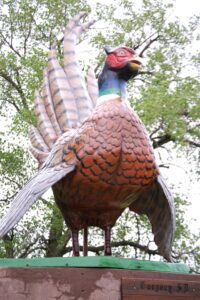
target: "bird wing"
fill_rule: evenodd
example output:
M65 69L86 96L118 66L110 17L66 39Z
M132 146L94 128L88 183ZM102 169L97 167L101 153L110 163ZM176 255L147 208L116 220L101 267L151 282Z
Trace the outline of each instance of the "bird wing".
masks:
M162 176L159 174L156 180L151 187L144 191L138 196L137 200L133 202L129 208L133 211L139 214L146 214L151 223L152 227L152 231L154 235L154 240L158 248L160 254L169 261L172 261L171 255L171 251L172 241L175 229L175 211L173 198Z
M76 164L73 153L69 151L68 155L65 158L65 162L62 161L63 145L71 139L72 133L66 133L55 145L46 160L44 165L42 167L24 187L17 195L12 202L10 207L6 215L1 219L0 224L0 238L4 236L8 231L14 227L23 216L39 197L43 195L51 186L57 182L62 178L68 174L75 170Z

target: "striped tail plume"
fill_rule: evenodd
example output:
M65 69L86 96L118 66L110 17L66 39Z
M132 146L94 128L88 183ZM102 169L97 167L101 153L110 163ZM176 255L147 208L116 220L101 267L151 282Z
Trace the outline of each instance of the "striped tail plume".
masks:
M88 93L78 60L76 59L76 55L75 48L76 42L82 33L86 31L94 22L94 20L84 24L79 23L80 19L86 15L83 11L75 17L75 18L71 20L66 28L64 36L64 65L65 71L71 87L75 96L79 113L80 121L81 122L90 114L93 107L93 102L90 98Z
M41 89L41 93L47 113L54 129L58 137L59 136L63 133L62 132L58 123L55 112L54 107L53 101L50 88L48 71L47 67L44 71L44 80L43 85Z
M75 98L72 90L69 84L69 82L65 73L61 66L60 66L56 57L55 49L52 49L49 54L48 63L48 70L51 94L53 98L54 107L56 116L57 119L62 132L66 131L70 128L77 127L79 120L78 112Z
M90 97L93 102L93 106L95 107L99 92L98 90L98 86L97 82L93 68L90 68L87 75L87 86L88 92Z
M49 53L48 60L48 65L44 72L44 76L43 83L40 90L36 92L35 101L35 113L37 121L37 128L31 128L30 133L31 149L30 149L34 157L38 160L40 165L43 164L57 139L65 132L78 127L91 113L95 106L98 95L98 90L97 81L93 70L89 69L86 83L79 64L76 53L76 44L82 33L86 31L95 21L80 24L81 19L86 16L86 13L81 12L69 21L64 34L64 69L60 66L56 53L56 45L53 46Z

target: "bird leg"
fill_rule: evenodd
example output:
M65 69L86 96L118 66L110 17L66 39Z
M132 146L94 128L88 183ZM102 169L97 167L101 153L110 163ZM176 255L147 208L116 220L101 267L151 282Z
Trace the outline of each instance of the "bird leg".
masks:
M73 256L80 256L79 249L79 236L78 238L79 234L79 231L77 230L71 230L72 240L72 246L73 252Z
M83 254L84 256L88 256L88 229L86 226L84 229L84 237L83 250Z
M112 255L111 244L111 226L106 226L104 230L104 236L105 240L104 245L104 255L106 256L110 256Z

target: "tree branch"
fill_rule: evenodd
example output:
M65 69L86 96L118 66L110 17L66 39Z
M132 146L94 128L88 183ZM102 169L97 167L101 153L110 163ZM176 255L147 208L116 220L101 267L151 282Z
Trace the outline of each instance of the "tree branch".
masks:
M156 250L152 250L147 247L148 246L141 245L135 242L122 240L123 241L116 242L112 242L111 245L113 247L128 246L132 246L130 247L136 248L150 255L159 255L158 251ZM104 245L100 245L102 246L88 246L88 251L95 252L93 253L100 254L98 253L104 250ZM71 252L72 251L72 247L70 246L65 248L65 253ZM83 246L80 246L80 251L83 251Z
M11 38L11 43L8 41L7 40L2 33L1 31L0 34L3 40L9 47L17 56L21 58L22 57L20 53L13 47L12 40L12 35Z
M32 30L32 26L35 13L36 13L36 8L32 14L32 17L31 22L30 22L28 27L28 31L25 37L23 38L25 38L24 41L24 47L23 45L24 51L24 56L26 55L27 49L27 43L31 35Z
M142 75L146 74L151 75L155 74L155 72L149 71L140 71L139 70L138 75Z
M13 241L13 232L12 230L11 235L6 234L3 238L5 248L6 252L6 257L10 258L14 258L14 254Z
M158 148L167 143L174 140L173 139L171 136L172 135L166 134L160 137L157 137L153 139L152 138L153 143L153 147L154 149Z
M29 29L27 35L25 38L24 43L23 50L24 48L24 56L26 56L27 48L27 43L29 38L31 34L32 28L31 24L29 27Z
M21 85L19 85L15 82L13 80L10 76L11 75L9 75L5 73L1 70L0 71L0 76L8 82L19 94L22 100L22 101L26 108L27 108L26 99L22 90Z
M151 138L149 139L153 139L154 134L155 134L161 129L161 125L158 126L158 127L153 130L149 137Z
M44 251L44 246L43 248L40 244L39 249L38 246L31 249L31 247L35 245L38 241L40 238L40 236L36 237L33 241L34 242L29 243L24 249L24 251L20 254L21 255L17 257L20 258L24 258L28 256L28 254L29 254L34 251L38 249L40 250L43 249ZM46 251L46 248L45 249Z
M18 193L18 191L16 192L11 196L5 197L7 198L0 199L0 202L4 202L7 203L9 199L10 200L14 199L14 198Z
M167 143L171 141L175 141L174 140L170 134L166 134L160 137L158 137L152 138L152 135L150 136L153 142L153 147L154 149L158 148ZM185 139L185 142L189 144L191 146L198 147L198 148L200 147L200 143L194 141L188 140L190 139Z
M22 189L22 185L20 185L17 181L12 178L10 178L5 175L4 174L4 179L5 179L11 182L16 184L18 186L19 190Z
M185 142L192 146L199 147L200 147L200 143L198 143L194 141L192 141L188 139L186 139Z
M25 96L24 95L20 80L20 76L19 71L18 69L14 70L16 71L16 78L19 90L21 91L21 97L24 108L28 109L28 107Z
M157 35L154 39L150 39L150 40L142 50L139 54L140 57L143 57L144 52L149 48L152 44L153 43L159 39L160 37L160 35Z
M8 99L3 99L4 101L9 103L14 106L17 111L20 112L20 109L16 103Z
M157 33L155 32L153 33L140 43L138 43L135 47L134 45L134 50L136 50L140 47L150 39ZM141 42L141 39L140 40Z
M133 77L133 81L142 81L142 82L150 84L150 82L146 82L148 81L142 78L135 77L134 79Z
M169 166L168 166L164 164L159 164L159 168L165 168L169 169Z

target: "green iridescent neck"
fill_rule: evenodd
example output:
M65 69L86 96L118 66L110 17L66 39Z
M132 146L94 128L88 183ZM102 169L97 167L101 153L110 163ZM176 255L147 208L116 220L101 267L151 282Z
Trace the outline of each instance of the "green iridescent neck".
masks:
M118 95L123 98L126 98L126 94L124 90L123 92L123 90L112 87L110 88L101 88L99 91L99 97L102 96L111 94L115 94Z
M99 82L99 96L109 95L110 94L114 94L118 95L124 99L126 99L126 81L118 78L118 73L110 70L107 68L105 66L100 76L99 77L98 84Z

